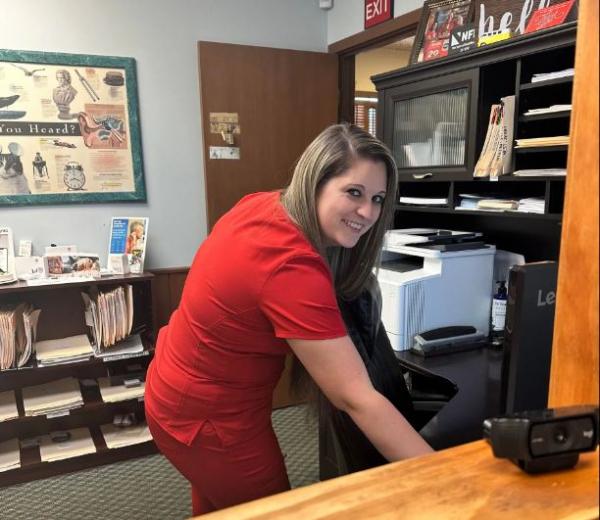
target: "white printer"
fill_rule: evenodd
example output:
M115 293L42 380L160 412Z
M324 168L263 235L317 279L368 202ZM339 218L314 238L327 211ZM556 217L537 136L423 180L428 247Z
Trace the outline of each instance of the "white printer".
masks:
M471 326L476 328L478 333L488 334L493 285L493 274L495 247L479 241L481 234L477 233L430 229L399 229L387 231L384 243L381 266L376 272L382 295L382 320L394 351L410 350L417 334L439 328L453 326Z

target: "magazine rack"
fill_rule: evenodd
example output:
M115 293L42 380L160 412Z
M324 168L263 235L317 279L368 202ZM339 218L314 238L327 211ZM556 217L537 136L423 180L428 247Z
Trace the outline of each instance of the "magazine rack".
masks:
M506 96L515 95L514 139L568 135L571 112L523 116L528 109L571 102L573 77L535 83L531 81L533 74L574 67L576 23L572 22L559 27L517 37L507 41L434 61L422 63L373 77L378 91L378 136L392 149L398 164L400 197L428 199L429 204L396 205L395 228L428 227L484 232L485 240L499 248L523 254L527 261L557 260L558 256L565 184L565 177L532 177L502 176L491 182L489 178L473 178L473 171L483 146L489 120L490 107ZM461 193L475 193L483 195L498 195L513 199L540 197L544 200L544 213L467 211L457 210ZM513 149L512 171L536 168L566 168L568 146ZM439 111L452 114L440 125Z
M40 367L32 360L23 368L0 371L0 392L14 389L19 418L0 423L0 443L15 438L20 440L21 467L0 473L0 487L51 476L157 452L152 441L109 450L100 431L100 425L112 423L115 415L134 413L138 421L144 420L143 399L133 399L112 403L103 403L97 385L86 386L84 381L108 376L117 377L131 373L144 378L154 347L154 326L152 296L153 274L144 274L103 277L93 281L85 281L39 286L28 286L24 281L0 287L0 300L5 304L28 302L41 311L37 331L37 340L55 339L87 333L88 328L85 322L84 307L81 293L95 286L101 291L128 283L133 287L134 319L133 331L139 331L145 352L123 359L107 361L93 357L86 361ZM46 416L24 416L22 388L38 385L70 376L79 380L84 402L83 406L65 415L53 418ZM31 443L22 443L23 439L34 439L51 432L62 431L82 427L89 428L96 449L95 453L53 462L41 462L39 448Z

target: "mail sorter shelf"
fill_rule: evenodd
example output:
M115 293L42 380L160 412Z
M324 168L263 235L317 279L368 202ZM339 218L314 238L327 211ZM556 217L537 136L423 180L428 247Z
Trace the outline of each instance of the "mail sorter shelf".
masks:
M150 441L112 449L107 448L105 441L99 428L91 427L90 430L96 451L92 453L71 458L50 462L42 462L38 447L20 448L21 467L0 473L0 487L3 487L64 474L85 469L157 453L157 449L154 443Z
M85 320L84 305L80 292L97 289L104 291L121 285L130 284L132 288L134 313L133 331L140 330L144 353L126 359L104 360L93 357L89 360L48 366L30 366L19 369L0 371L0 392L10 390L15 392L19 418L0 423L0 442L12 439L32 439L52 432L74 429L80 427L90 428L97 452L59 461L41 462L38 447L21 446L21 467L0 473L0 487L148 454L157 451L153 443L149 442L113 449L107 448L100 431L100 425L112 423L115 414L134 413L139 422L144 420L143 400L130 400L113 403L103 403L97 388L82 388L84 404L67 415L49 418L45 416L25 417L23 408L22 388L36 386L67 377L83 380L111 376L133 370L140 373L143 380L149 362L152 358L154 343L154 332L152 286L153 275L149 274L135 275L115 276L98 280L56 284L47 286L29 286L21 282L0 288L0 298L3 304L26 302L41 310L37 332L37 341L62 338L82 334L89 334Z

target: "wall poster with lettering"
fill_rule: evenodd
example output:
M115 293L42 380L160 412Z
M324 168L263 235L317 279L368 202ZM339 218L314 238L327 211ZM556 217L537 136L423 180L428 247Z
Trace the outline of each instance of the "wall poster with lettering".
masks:
M25 205L76 202L132 201L146 200L143 172L135 67L135 60L131 58L5 50L0 50L0 205Z

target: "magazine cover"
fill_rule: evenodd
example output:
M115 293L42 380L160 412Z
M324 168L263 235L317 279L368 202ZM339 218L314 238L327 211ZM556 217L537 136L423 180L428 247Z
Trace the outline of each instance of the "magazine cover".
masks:
M111 228L109 244L109 265L111 255L126 255L128 260L129 270L133 273L139 273L143 272L146 248L146 240L148 229L148 217L113 217L111 221Z

